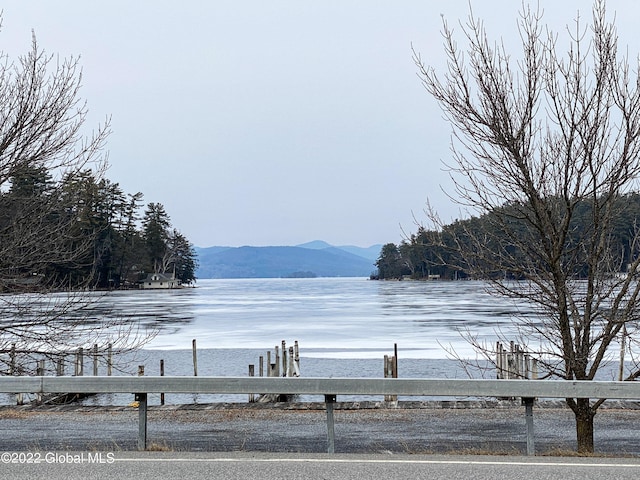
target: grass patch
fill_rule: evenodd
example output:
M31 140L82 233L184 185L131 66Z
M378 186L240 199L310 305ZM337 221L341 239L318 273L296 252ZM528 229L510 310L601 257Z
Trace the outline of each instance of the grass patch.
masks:
M30 414L26 410L22 409L12 408L6 408L4 409L0 409L0 419L25 419L29 418Z
M161 452L168 452L173 451L173 448L172 448L165 443L152 442L152 443L147 446L146 451Z
M600 453L596 452L580 452L570 448L566 448L558 447L542 452L537 452L536 455L538 456L561 457L582 457L601 458L605 457L612 456L611 454ZM617 457L620 455L614 455Z

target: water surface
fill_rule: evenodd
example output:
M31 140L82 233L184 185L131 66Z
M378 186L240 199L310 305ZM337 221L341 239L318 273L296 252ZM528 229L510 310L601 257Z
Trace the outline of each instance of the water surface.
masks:
M200 280L197 287L172 291L136 291L112 292L101 300L111 309L110 314L128 316L160 330L159 334L146 348L170 350L190 348L192 339L197 339L198 347L208 349L264 349L280 344L281 340L298 341L306 356L362 358L379 357L381 351L387 352L397 343L406 357L443 359L448 357L445 347L452 348L461 355L473 354L459 332L467 330L492 343L497 330L509 330L512 317L523 313L523 309L505 299L497 299L488 295L482 282L463 281L455 282L381 282L358 278L317 278L313 279L268 279Z

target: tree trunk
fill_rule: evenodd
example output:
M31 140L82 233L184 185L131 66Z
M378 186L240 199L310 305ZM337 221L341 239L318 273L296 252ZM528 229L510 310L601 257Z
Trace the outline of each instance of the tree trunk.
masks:
M576 399L576 407L574 411L576 423L576 427L577 449L578 453L594 453L594 422L595 412L590 406L589 399L581 399Z

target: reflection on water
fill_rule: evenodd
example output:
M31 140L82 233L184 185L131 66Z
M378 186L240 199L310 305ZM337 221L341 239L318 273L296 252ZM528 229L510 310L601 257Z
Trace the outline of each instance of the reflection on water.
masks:
M393 354L393 345L398 344L400 377L464 378L467 374L456 361L449 359L443 346L452 347L462 357L476 357L458 331L467 329L489 343L495 342L497 329L508 334L511 317L532 313L510 303L488 296L482 282L381 282L358 278L317 278L313 279L267 279L201 280L196 288L165 291L119 291L95 294L96 302L89 313L91 322L100 318L119 317L141 322L142 327L159 328L159 335L142 351L120 360L121 364L129 365L128 374L136 371L138 365L145 365L146 375L158 375L160 359L165 362L166 375L193 375L191 341L198 340L198 375L245 376L250 363L257 366L260 357L284 340L290 343L299 340L302 376L309 377L379 377L383 375L383 355ZM167 399L168 403L223 401L246 401L246 396L171 395ZM130 395L100 395L84 401L89 404L128 404L132 399ZM0 394L0 403L13 402L13 397ZM91 371L88 362L84 371ZM159 401L154 395L151 403Z
M325 357L377 358L397 343L406 356L421 358L446 358L446 353L442 346L453 346L458 353L465 354L469 348L457 332L467 329L490 342L495 341L495 331L508 329L513 316L529 313L506 300L498 300L489 296L481 282L380 282L357 278L317 278L313 279L264 279L200 280L197 288L168 291L134 291L112 292L100 298L95 314L127 316L147 326L160 329L160 333L147 348L154 349L182 349L190 347L192 339L197 339L199 348L218 349L266 349L279 344L282 339L289 341L298 340L306 355Z
M89 312L89 322L111 317L128 318L145 326L159 329L160 333L143 351L128 354L118 360L127 370L115 374L133 374L139 365L145 365L145 375L158 375L160 360L164 362L166 375L193 375L191 340L197 339L198 375L242 376L247 374L249 364L258 365L260 355L264 356L284 339L290 344L297 339L300 345L301 369L303 377L381 377L383 373L383 355L393 355L394 343L398 345L400 377L465 378L468 373L442 347L451 347L460 357L475 358L475 354L458 332L468 330L479 340L493 345L498 330L509 339L512 318L535 315L532 310L509 300L490 297L482 282L380 282L357 278L318 278L313 279L255 279L198 281L198 287L167 291L121 291L94 294L96 301ZM167 398L168 403L224 401L246 401L246 396L220 395L172 395ZM129 404L132 395L98 395L83 402L89 404ZM601 379L612 380L616 373L615 369L601 369ZM0 403L12 403L16 397L0 394ZM85 358L85 372L91 371L91 357ZM152 404L159 402L159 396L151 396ZM99 374L105 374L105 366L101 365ZM494 370L486 370L485 374L492 376Z
M185 289L163 291L157 290L134 290L109 292L99 297L93 310L95 314L103 317L114 317L125 318L140 322L143 326L153 329L159 329L165 335L170 335L179 331L195 320L194 313L190 307L191 299L197 291L189 288Z

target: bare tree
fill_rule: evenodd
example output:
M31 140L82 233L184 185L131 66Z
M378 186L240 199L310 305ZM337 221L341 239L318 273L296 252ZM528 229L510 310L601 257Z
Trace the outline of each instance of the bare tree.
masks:
M451 175L456 189L450 196L472 212L490 220L490 228L474 229L461 221L456 229L448 229L449 242L464 261L466 270L489 281L492 293L532 303L539 314L539 319L515 319L523 339L540 351L549 375L569 380L592 380L606 362L614 357L623 338L639 340L639 230L630 224L629 256L622 256L620 246L613 242L615 224L625 212L624 196L634 189L640 170L640 78L637 64L630 67L628 58L619 56L615 24L607 20L604 0L595 0L592 23L586 28L578 16L569 32L569 46L564 56L558 47L558 36L541 25L542 14L524 6L518 22L523 54L514 60L503 43L490 43L481 21L471 15L461 31L468 47L464 53L457 47L451 27L444 21L443 35L449 70L442 77L414 54L425 89L438 101L453 129ZM567 403L575 415L578 451L593 452L593 418L604 399L595 400L568 398ZM624 374L628 381L640 376L637 362ZM447 228L432 210L429 217L442 233ZM519 281L507 281L504 274Z
M82 76L77 58L62 59L45 53L38 45L34 34L30 50L15 63L0 51L0 355L0 362L15 365L15 354L52 356L79 346L110 343L117 352L139 347L149 337L148 333L128 324L126 319L103 322L92 317L92 310L98 297L85 291L90 287L91 275L80 278L73 278L81 266L86 271L92 257L93 237L99 232L78 229L78 213L66 201L62 186L64 178L91 168L99 178L107 161L104 148L109 132L109 120L86 138L82 133L87 115L86 103L79 96ZM34 363L30 362L27 371L36 369ZM74 292L68 292L70 284L74 287ZM13 359L7 360L10 351Z

